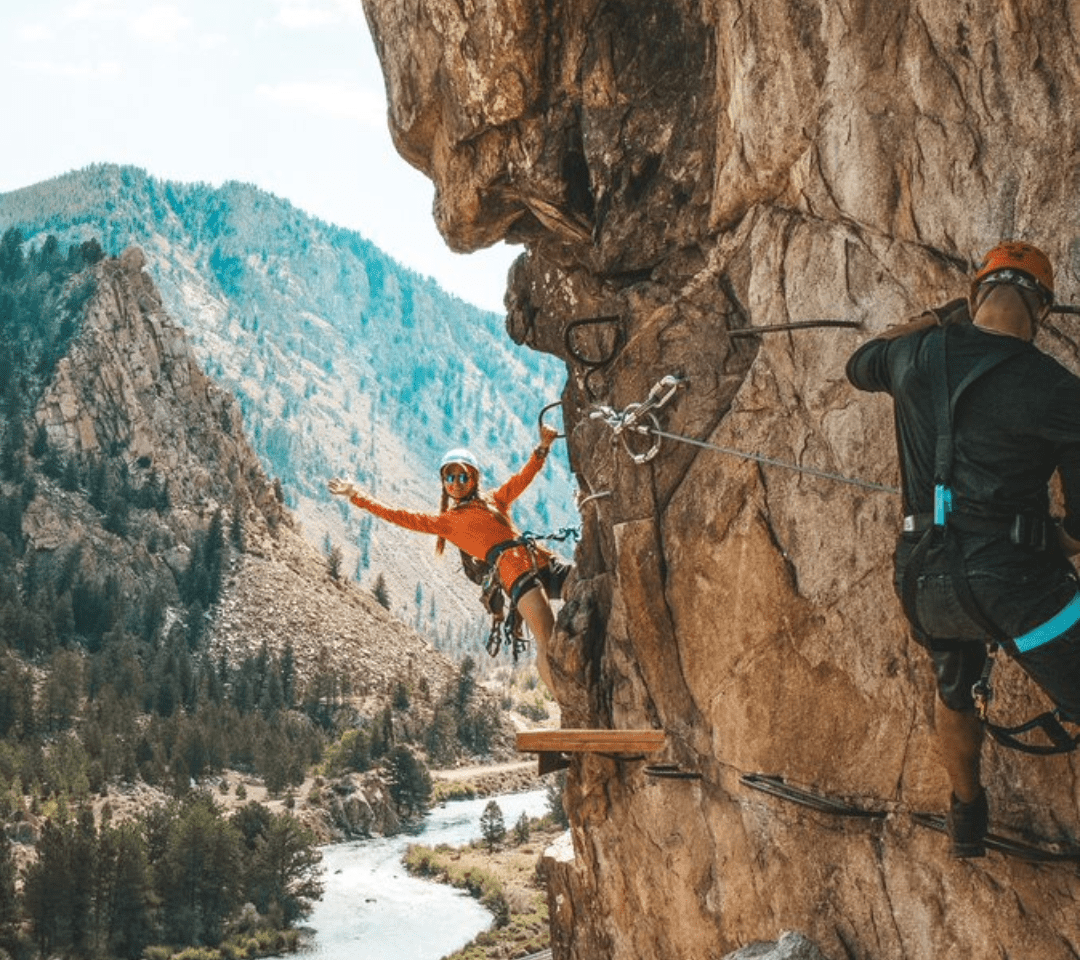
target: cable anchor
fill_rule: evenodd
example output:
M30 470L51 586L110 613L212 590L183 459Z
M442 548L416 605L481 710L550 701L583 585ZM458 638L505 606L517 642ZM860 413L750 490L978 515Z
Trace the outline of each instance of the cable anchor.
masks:
M667 375L655 384L643 402L630 404L620 411L605 405L596 405L590 415L591 419L604 421L613 430L613 443L621 438L625 449L635 464L641 465L650 462L659 452L662 441L662 433L659 421L654 412L665 406L685 383L684 379L676 375ZM630 445L627 434L636 434L653 437L653 442L647 450L635 452Z

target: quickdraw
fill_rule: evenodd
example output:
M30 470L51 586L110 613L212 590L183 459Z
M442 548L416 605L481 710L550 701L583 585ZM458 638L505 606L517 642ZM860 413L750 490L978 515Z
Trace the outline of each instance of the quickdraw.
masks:
M630 404L620 411L605 405L597 405L590 415L591 419L603 420L613 430L613 443L621 438L625 449L635 463L640 465L651 461L659 452L662 438L660 424L655 412L672 400L685 381L678 375L667 375L654 385L643 402ZM649 449L638 452L632 449L628 437L632 434L654 437Z

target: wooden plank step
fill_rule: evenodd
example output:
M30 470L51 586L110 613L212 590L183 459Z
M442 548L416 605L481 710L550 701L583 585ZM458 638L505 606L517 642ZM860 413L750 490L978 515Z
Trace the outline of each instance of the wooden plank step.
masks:
M517 749L522 752L597 752L630 753L654 752L663 748L665 740L665 731L651 729L639 730L581 729L567 728L554 730L540 730L519 732L516 737Z
M565 728L554 730L539 730L519 732L516 736L516 747L521 752L534 752L539 754L539 771L541 775L564 768L570 763L564 755L570 753L589 753L637 755L661 750L665 742L665 731L652 729L627 730Z

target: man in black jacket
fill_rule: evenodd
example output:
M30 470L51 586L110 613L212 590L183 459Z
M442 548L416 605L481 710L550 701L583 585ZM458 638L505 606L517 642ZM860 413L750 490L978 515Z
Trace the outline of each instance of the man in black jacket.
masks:
M986 664L988 643L999 643L1055 702L1057 718L1080 723L1080 592L1069 556L1080 551L1080 379L1033 346L1032 340L1053 302L1053 271L1045 254L1027 243L1005 242L989 252L975 275L969 297L928 312L864 344L848 361L847 377L859 390L888 392L893 397L905 519L895 556L896 588L917 640L928 649L934 665L941 704L934 721L952 791L947 823L954 857L982 856L989 812L978 769L984 730L971 693ZM1062 522L1051 520L1048 482L1058 470L1066 503Z

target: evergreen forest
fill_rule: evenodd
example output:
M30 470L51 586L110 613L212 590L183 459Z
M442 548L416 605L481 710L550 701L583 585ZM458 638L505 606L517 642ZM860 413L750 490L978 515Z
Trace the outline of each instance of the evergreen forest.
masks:
M135 167L99 164L0 197L0 223L21 229L26 240L40 246L51 236L74 246L96 237L111 257L134 245L141 247L168 314L185 328L206 371L238 398L249 438L266 470L281 481L285 503L298 515L317 546L327 532L341 549L343 570L370 589L380 573L387 579L389 608L456 660L483 640L482 612L455 563L430 564L431 546L422 537L381 524L327 495L324 482L331 476L350 476L377 498L412 509L432 509L438 502L430 480L444 451L467 445L481 460L485 488L494 489L523 464L536 442L539 410L558 399L567 375L562 361L510 341L501 317L447 294L432 280L400 265L357 232L326 223L249 184L230 182L218 186L158 179ZM561 446L541 477L514 506L515 519L523 530L546 532L577 524L572 473ZM414 602L419 564L427 564L423 602Z
M374 713L358 713L351 677L324 670L301 678L291 645L275 654L265 647L233 661L209 654L205 624L225 588L225 570L246 549L241 510L217 511L208 524L187 534L188 566L177 575L103 563L77 539L53 550L36 550L24 532L24 518L37 497L61 497L120 545L121 556L160 554L160 523L173 508L168 479L147 471L134 475L121 456L87 459L53 448L32 413L57 364L78 334L104 252L95 240L63 248L52 236L36 247L11 227L0 238L0 825L0 949L15 959L54 956L206 960L279 952L296 943L290 932L319 895L317 838L295 817L253 802L225 805L228 770L257 779L290 810L309 774L319 783L347 774L379 769L402 817L423 813L432 793L425 761L449 762L464 752L486 753L499 727L498 708L477 695L476 664L466 657L445 691L403 677L377 693ZM113 802L136 787L153 789L160 799L132 817L117 817Z

